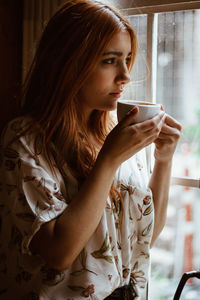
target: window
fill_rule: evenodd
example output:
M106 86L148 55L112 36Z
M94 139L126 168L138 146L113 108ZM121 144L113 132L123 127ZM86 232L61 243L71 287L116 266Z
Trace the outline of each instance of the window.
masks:
M200 59L199 55L200 47L200 1L151 1L151 6L145 1L134 1L134 7L130 7L130 3L123 4L123 12L127 15L137 34L139 42L139 51L132 75L132 79L123 97L129 99L162 103L166 112L181 122L183 129L182 135L174 157L167 222L164 229L152 250L152 278L150 288L151 300L172 299L179 280L184 272L199 269L200 265L200 247L199 243L200 229L199 219L200 209L200 83ZM200 286L198 280L194 280L185 286L182 300L200 298Z

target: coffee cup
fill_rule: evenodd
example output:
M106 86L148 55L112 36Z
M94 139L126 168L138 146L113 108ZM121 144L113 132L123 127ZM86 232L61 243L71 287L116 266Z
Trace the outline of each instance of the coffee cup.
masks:
M117 115L118 121L122 121L120 120L135 106L139 107L139 111L134 120L133 123L139 123L152 118L160 112L161 108L161 104L156 104L149 102L136 101L126 100L119 100L117 106Z

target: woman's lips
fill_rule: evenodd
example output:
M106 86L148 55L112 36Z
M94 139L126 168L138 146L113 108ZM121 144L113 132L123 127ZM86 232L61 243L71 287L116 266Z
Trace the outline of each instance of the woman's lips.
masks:
M112 93L110 94L116 98L120 98L121 97L121 93Z
M122 91L121 90L116 92L111 93L109 94L115 97L116 98L120 98L121 96Z

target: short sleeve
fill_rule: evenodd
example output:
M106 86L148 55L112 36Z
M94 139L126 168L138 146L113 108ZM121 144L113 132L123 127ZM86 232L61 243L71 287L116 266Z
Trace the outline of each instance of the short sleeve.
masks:
M27 143L28 139L22 137L14 139L12 143L7 143L8 139L12 140L14 135L11 126L4 134L4 138L2 142L2 176L1 181L5 199L8 211L12 217L13 227L19 234L21 238L21 245L22 253L30 254L29 247L30 242L35 233L39 230L41 225L54 219L60 215L64 211L67 206L66 200L61 191L61 176L59 173L57 168L55 168L54 172L51 172L49 167L42 154L34 155L34 151L32 145Z

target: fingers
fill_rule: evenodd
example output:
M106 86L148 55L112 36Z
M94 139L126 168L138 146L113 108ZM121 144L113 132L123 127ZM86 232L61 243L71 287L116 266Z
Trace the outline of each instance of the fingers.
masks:
M165 123L169 126L173 128L175 128L179 130L180 132L182 129L182 127L180 123L172 117L167 114L166 113Z
M134 119L137 115L139 111L139 108L136 106L134 106L132 110L130 110L118 124L119 126L124 128L125 127L130 126L132 123L133 125Z
M159 135L165 120L165 113L162 111L154 117L153 118L140 123L134 124L132 124L134 120L134 118L138 112L137 107L136 110L130 111L128 115L122 120L120 125L118 124L122 129L126 127L132 135L140 137L141 143L145 143L144 144L143 146L147 146L153 142L157 139Z
M140 130L141 132L145 132L150 130L158 126L159 124L162 125L164 121L165 115L166 114L162 111L154 117L143 122L134 124L134 120L137 115L139 110L138 107L135 106L132 110L128 112L124 118L119 122L119 126L121 127L134 126L136 130Z
M177 136L176 135L180 136L180 133L181 131L175 127L171 127L166 124L165 123L162 127L160 134L160 137L164 137L163 138L168 135L173 135Z
M175 128L173 128L165 124L164 124L160 133L158 137L154 142L159 148L165 145L169 145L167 147L170 147L172 146L173 153L175 149L174 147L176 147L177 143L180 138L181 133L179 129ZM170 149L169 148L168 149L168 155L170 151ZM181 127L179 126L178 126L179 128Z
M139 129L143 132L149 132L153 129L158 130L160 133L161 127L162 127L165 120L165 113L163 112L161 112L151 119L145 121L141 123L135 124L134 126Z
M155 141L165 141L171 143L175 142L175 141L179 140L180 136L180 131L178 131L177 129L175 130L170 134L162 133L162 131L159 135L158 139Z
M132 132L135 136L136 135L140 136L140 140L144 142L145 146L152 143L153 142L158 138L165 119L165 115L164 113L160 113L160 114L150 120L140 123L129 126L129 130L132 130Z
M168 115L166 115L165 122L162 127L161 131L159 135L159 139L164 140L178 140L180 138L182 127L180 123L170 116Z

